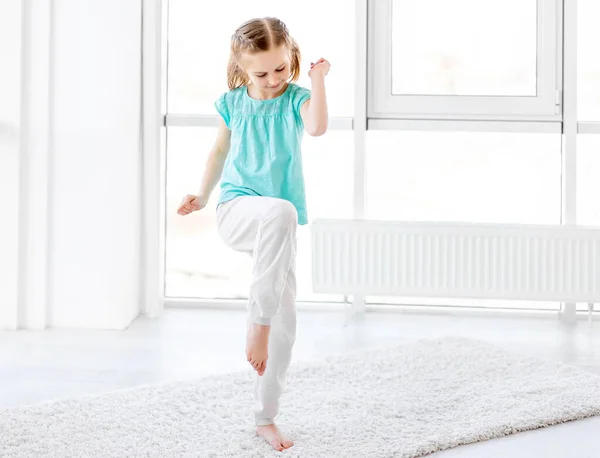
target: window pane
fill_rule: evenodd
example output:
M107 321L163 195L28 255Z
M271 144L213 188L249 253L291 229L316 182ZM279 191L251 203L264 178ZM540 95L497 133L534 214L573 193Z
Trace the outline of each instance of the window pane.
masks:
M297 84L310 88L310 80L307 75L311 63L322 57L326 58L333 64L327 78L329 110L331 116L354 116L354 95L355 27L353 2L338 0L321 1L307 0L300 7L295 3L272 0L251 1L239 0L206 3L196 0L169 0L168 113L216 114L212 103L223 92L227 91L226 68L229 56L230 37L240 24L254 17L274 16L284 21L299 45L302 54L301 77Z
M227 247L217 233L215 210L220 188L216 188L206 209L184 217L175 213L185 193L196 193L199 187L207 156L215 138L217 128L199 127L170 127L168 131L167 160L167 210L166 256L166 296L174 297L227 298L247 298L252 264L250 256L236 252ZM303 143L303 156L308 209L310 221L320 217L352 217L352 192L353 136L351 131L332 131L319 138L305 136ZM310 234L308 225L298 228L297 291L298 300L333 301L343 299L340 295L312 295Z
M352 218L353 204L353 131L331 131L321 137L312 137L305 135L303 143L303 161L309 218L311 222L318 218ZM298 286L297 300L310 301L325 301L342 300L342 296L336 295L312 294L312 264L309 224L298 228L297 282Z
M559 134L501 133L479 132L421 132L368 131L367 136L367 214L369 218L426 221L457 221L499 223L560 224L561 198L561 139Z
M600 191L600 181L598 178L600 175L600 135L578 135L577 164L577 224L586 225L600 226Z
M577 225L597 226L600 227L600 201L598 197L600 194L600 181L597 179L600 174L600 135L578 135L577 145ZM587 304L577 304L577 310L587 310Z
M600 43L600 29L598 25L600 18L600 3L596 0L579 0L578 5L578 118L583 121L600 121L600 60L598 56L598 43Z
M392 48L393 94L405 94L507 96L536 96L537 15L536 0L507 0L499 1L463 0L394 0L392 8Z
M170 127L168 131L167 158L166 249L166 284L165 295L171 297L234 298L244 298L248 296L249 275L251 268L251 260L249 256L231 250L221 240L216 229L216 205L218 198L218 188L211 197L211 202L204 210L185 216L177 215L176 211L186 193L194 194L198 191L207 156L216 136L217 128L199 127Z

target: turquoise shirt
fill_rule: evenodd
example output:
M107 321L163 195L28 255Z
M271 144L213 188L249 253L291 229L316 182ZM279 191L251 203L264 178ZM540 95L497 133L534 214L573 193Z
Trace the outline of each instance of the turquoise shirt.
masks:
M221 179L221 192L219 204L241 196L264 196L285 199L294 205L298 213L298 224L307 224L307 213L301 153L301 145L304 129L299 107L310 98L310 91L295 84L289 84L284 93L274 99L258 100L249 97L246 85L227 92L220 96L215 103L216 108L231 132L230 150L227 157Z

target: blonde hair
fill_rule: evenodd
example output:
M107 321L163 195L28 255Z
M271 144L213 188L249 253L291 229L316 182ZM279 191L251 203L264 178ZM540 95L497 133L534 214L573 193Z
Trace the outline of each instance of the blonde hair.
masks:
M271 17L264 17L250 20L241 25L232 36L229 62L227 69L227 82L230 90L245 86L249 81L248 76L238 63L243 52L252 54L278 47L285 44L290 51L291 82L297 81L300 75L300 66L301 56L299 48L296 42L291 36L286 26L281 20Z

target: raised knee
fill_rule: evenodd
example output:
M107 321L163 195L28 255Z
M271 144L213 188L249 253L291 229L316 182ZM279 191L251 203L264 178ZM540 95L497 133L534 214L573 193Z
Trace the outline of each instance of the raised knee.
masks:
M276 220L279 225L285 226L296 227L298 223L298 214L295 206L288 201L281 199L275 206L273 210L273 219Z

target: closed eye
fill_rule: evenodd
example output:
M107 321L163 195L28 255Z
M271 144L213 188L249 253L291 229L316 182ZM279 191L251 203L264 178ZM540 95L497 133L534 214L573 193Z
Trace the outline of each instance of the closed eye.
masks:
M256 74L255 73L256 77L261 78L266 76L266 73L259 73L261 74ZM283 67L276 69L276 72L281 72L285 70L286 66L284 65Z

